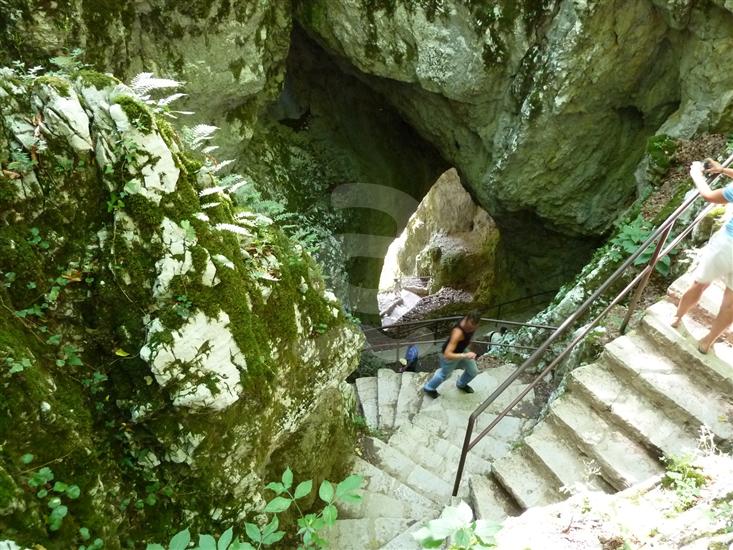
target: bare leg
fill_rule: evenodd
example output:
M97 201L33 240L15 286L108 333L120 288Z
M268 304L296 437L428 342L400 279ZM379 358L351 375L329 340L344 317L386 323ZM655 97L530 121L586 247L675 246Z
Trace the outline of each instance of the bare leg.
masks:
M699 350L703 353L707 353L709 349L715 341L733 322L733 290L726 287L719 311L717 316L713 322L708 334L699 341Z
M678 327L683 316L693 307L697 304L701 297L704 290L708 287L710 283L703 283L695 281L686 292L682 295L674 318L671 325L676 328Z

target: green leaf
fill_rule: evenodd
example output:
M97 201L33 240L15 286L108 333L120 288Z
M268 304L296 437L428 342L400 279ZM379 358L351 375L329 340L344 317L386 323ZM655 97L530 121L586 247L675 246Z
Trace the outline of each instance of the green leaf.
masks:
M285 487L281 483L277 482L271 482L266 485L266 488L271 490L275 492L275 493L279 495L283 493L285 491Z
M217 544L217 550L228 550L229 545L232 540L233 536L233 528L231 527L225 531L221 536Z
M146 547L146 550L165 550L165 548L161 545L156 543L152 544L148 543Z
M323 501L330 504L334 497L334 489L332 484L327 480L323 480L319 488L319 496L321 499Z
M90 539L90 534L89 529L85 527L81 527L79 530L79 533L82 539L82 540L87 541Z
M198 542L198 550L216 550L216 542L213 536L206 534L200 534Z
M47 339L46 343L50 345L59 345L61 342L61 336L60 334L56 334L51 336Z
M288 509L292 501L291 499L277 496L272 501L268 502L264 510L265 513L279 513L284 511Z
M22 455L20 459L22 463L27 465L28 464L33 461L34 457L34 455L29 453L25 453L27 454Z
M292 487L293 479L293 474L290 468L289 467L283 472L282 477L282 483L286 489L290 489Z
M48 491L45 489L41 489L36 493L37 498L44 498L48 495Z
M284 537L285 533L284 531L278 531L268 535L263 538L263 544L267 546L271 545L279 541Z
M347 503L358 503L362 501L362 495L358 494L347 494L342 496L339 500L342 502Z
M453 540L455 544L461 547L469 547L471 540L471 533L469 529L464 528L457 531L454 536Z
M336 488L336 496L339 497L352 492L356 490L360 489L363 481L362 477L358 475L351 475L339 483Z
M242 542L237 540L232 543L228 550L256 550L254 546L247 542Z
M190 541L190 533L188 529L186 529L176 534L171 540L169 546L169 550L185 550L188 545Z
M81 491L78 485L70 485L66 490L66 494L70 499L74 500L80 497Z
M68 486L65 482L56 481L53 487L53 491L58 492L64 492L67 490Z
M307 480L299 483L295 490L294 497L295 499L299 499L309 495L312 489L313 484L312 480Z
M274 515L271 522L265 526L265 527L262 531L263 537L269 535L273 533L277 530L279 526L279 522L278 517Z
M48 505L49 508L54 509L60 506L61 504L61 499L58 497L54 497L49 500Z
M336 507L330 504L323 509L322 513L324 521L326 525L330 526L334 524L337 518L338 514Z
M262 537L260 530L258 526L254 524L245 522L245 532L249 539L253 542L261 542Z
M153 506L157 503L157 499L156 495L151 493L152 494L148 494L144 500L145 504L149 506Z
M68 508L64 505L60 505L55 507L54 507L49 516L51 520L60 520L64 518L68 513Z

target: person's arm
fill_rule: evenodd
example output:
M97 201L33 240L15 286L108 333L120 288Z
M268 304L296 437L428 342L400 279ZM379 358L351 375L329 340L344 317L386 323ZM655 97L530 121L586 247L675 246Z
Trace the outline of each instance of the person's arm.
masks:
M443 354L445 359L449 360L472 359L476 358L476 354L472 352L456 353L454 351L457 345L463 338L463 332L458 328L453 328L450 339Z
M692 163L690 170L690 175L701 196L709 202L717 204L724 204L729 202L724 195L724 189L711 190L703 173L703 164L698 161ZM715 173L722 173L727 176L724 170L728 171L730 169L723 169L717 162L717 167L713 167L707 171L711 173L714 169L719 171Z

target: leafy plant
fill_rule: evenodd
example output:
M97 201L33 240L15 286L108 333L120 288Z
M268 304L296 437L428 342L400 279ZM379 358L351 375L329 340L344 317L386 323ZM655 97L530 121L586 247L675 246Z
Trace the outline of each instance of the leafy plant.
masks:
M662 486L676 492L678 500L674 510L681 512L688 509L694 505L700 497L700 488L706 484L707 480L700 468L692 463L693 458L690 456L666 456L661 459L666 464L666 471L662 481Z
M81 494L81 490L79 486L75 484L70 484L56 480L52 486L51 483L55 477L53 472L49 467L45 466L35 471L27 481L28 486L34 489L38 489L35 496L40 499L48 499L47 506L50 510L46 518L46 522L50 531L58 531L61 527L64 519L68 514L68 507L63 503L62 496L71 500L77 500ZM32 454L24 454L21 458L21 462L28 465L34 458Z
M15 359L14 357L6 357L4 362L9 369L8 373L12 374L21 373L28 368L32 367L33 363L31 361L28 357L24 357L19 359Z
M612 246L609 253L615 261L620 261L637 251L640 246L651 234L653 229L649 223L640 216L639 216L632 221L622 226L619 232L610 242ZM655 268L657 272L664 276L668 276L671 265L671 259L669 255L659 258ZM654 253L655 243L651 243L635 261L634 265L644 265L648 263Z
M40 234L40 230L36 227L32 227L30 230L31 236L26 239L32 245L37 246L43 250L47 250L50 246L49 242L43 239Z
M443 548L447 538L449 550L478 550L496 548L494 535L501 529L501 525L483 520L473 520L473 512L465 502L461 501L458 506L449 506L445 508L438 519L432 520L425 526L413 533L413 537L420 543L423 548Z
M213 536L206 534L199 535L198 544L190 550L256 550L273 545L283 539L285 532L279 529L279 514L295 506L299 516L297 523L298 529L297 534L301 541L298 550L307 550L327 547L327 542L318 535L323 529L334 524L338 515L336 504L340 502L359 502L362 497L358 492L363 480L362 476L352 475L337 484L324 480L319 487L318 496L325 506L320 512L304 514L296 502L310 495L313 489L313 481L309 480L301 482L293 489L293 472L288 467L283 474L280 481L268 483L266 488L274 492L276 496L266 503L263 513L272 515L271 519L263 525L245 522L244 529L245 542L234 537L232 527L225 531L217 541ZM191 541L190 530L185 529L174 536L168 545L167 550L185 550ZM164 546L157 544L147 544L146 550L166 550Z

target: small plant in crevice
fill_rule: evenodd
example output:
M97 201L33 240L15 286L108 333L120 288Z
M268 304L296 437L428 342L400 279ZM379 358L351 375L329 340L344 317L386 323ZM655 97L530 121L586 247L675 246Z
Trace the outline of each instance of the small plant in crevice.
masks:
M278 515L294 506L298 515L296 535L299 539L298 550L307 550L327 547L327 542L319 535L324 529L334 524L338 516L337 503L355 503L361 500L359 489L363 482L363 477L353 474L337 484L324 480L319 487L318 496L325 506L320 512L304 514L297 502L311 494L313 487L312 480L302 481L293 489L293 473L288 467L283 474L280 481L267 484L266 488L274 492L276 496L267 502L263 514L273 514L269 519L259 524L245 522L243 535L246 540L234 537L234 531L231 527L225 531L217 541L211 534L200 534L196 545L190 547L191 535L188 529L178 532L167 545L167 550L257 550L274 545L282 540L286 534L280 527ZM165 550L165 546L158 544L148 544L145 550Z
M467 550L496 548L495 535L501 529L502 525L484 520L473 520L473 510L462 500L457 506L449 506L445 507L439 518L430 521L423 527L416 531L412 535L423 548L444 548L447 542L449 550Z
M69 510L67 504L81 497L81 488L77 485L56 480L53 470L47 466L43 466L35 470L31 470L32 474L26 480L27 485L35 492L35 496L44 503L49 510L46 521L49 531L58 531L61 527L64 519L68 514ZM26 465L32 463L35 458L33 454L27 453L21 456L21 462Z
M623 260L636 251L640 246L652 233L653 229L650 223L639 216L630 222L621 226L618 233L610 242L611 246L608 251L608 254L612 260L618 262ZM675 253L674 249L670 254L660 258L655 266L655 270L661 275L666 276L669 274L671 265L671 256ZM634 262L635 267L647 264L651 258L654 252L655 245L653 242Z
M700 468L693 463L694 457L690 456L666 456L661 458L666 466L666 471L662 481L662 486L667 489L675 491L677 497L677 501L675 505L675 511L680 512L685 511L694 505L700 498L700 489L707 483L707 479Z

